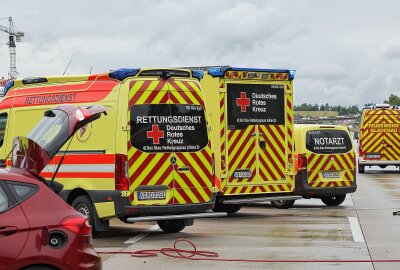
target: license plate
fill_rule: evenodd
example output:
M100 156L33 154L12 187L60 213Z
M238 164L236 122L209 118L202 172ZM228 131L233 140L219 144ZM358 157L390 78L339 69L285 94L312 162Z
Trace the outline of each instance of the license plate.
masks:
M249 170L239 170L241 171L237 170L239 171L234 171L234 178L251 178L252 176L252 172Z
M375 153L371 154L366 154L366 158L371 159L380 159L380 157L381 157L379 153Z
M322 172L323 177L326 178L339 178L340 176L339 172Z
M138 192L138 200L142 201L145 200L162 200L166 199L166 191L146 191L142 192Z

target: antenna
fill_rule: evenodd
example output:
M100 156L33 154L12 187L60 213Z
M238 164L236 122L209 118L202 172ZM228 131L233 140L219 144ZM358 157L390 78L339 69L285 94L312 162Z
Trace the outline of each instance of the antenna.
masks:
M62 75L66 75L65 74L70 65L72 61L72 59L71 59L68 64Z
M90 67L90 71L89 74L92 74L92 71L93 67Z

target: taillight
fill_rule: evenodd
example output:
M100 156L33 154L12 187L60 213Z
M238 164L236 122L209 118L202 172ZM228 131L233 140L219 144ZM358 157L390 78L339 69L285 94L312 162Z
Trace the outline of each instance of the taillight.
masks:
M82 217L72 216L74 217L69 217L65 218L62 222L62 226L66 229L80 235L90 235L92 232L92 228L87 218L86 217Z
M307 159L305 155L303 154L299 154L298 157L298 168L299 172L301 170L306 170L307 168Z
M127 156L125 155L120 154L116 154L115 159L115 190L122 190L126 191L129 190L128 171L128 167Z

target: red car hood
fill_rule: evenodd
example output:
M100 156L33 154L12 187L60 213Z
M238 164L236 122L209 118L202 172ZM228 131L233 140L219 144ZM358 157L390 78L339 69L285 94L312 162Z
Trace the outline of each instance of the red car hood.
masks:
M100 117L102 113L106 114L106 108L99 105L94 106L78 107L68 104L58 106L51 110L45 112L45 116L31 132L27 137L23 137L19 136L14 138L13 142L12 159L12 167L23 169L37 175L41 172L58 152L63 145L82 127ZM52 146L50 149L48 145Z

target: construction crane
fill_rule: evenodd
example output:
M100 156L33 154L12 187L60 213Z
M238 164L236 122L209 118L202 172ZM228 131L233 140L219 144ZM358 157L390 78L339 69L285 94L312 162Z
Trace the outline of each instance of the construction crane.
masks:
M21 42L21 38L24 36L24 32L21 32L17 30L15 25L12 19L12 17L4 18L4 19L8 19L9 23L9 27L4 26L0 25L0 30L9 34L9 39L7 43L5 44L9 46L10 62L10 67L9 76L12 78L16 78L18 74L16 64L16 42Z

